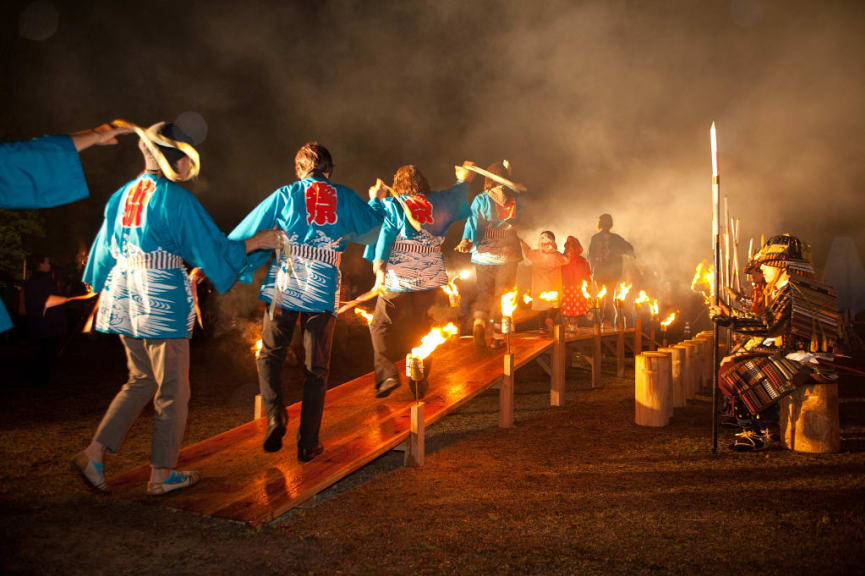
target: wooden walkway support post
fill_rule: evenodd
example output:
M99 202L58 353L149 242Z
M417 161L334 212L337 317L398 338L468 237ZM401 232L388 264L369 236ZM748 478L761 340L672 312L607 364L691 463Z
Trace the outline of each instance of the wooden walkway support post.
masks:
M407 445L404 462L406 466L416 467L420 467L424 466L425 446L424 402L417 402L411 406L411 414L410 433Z
M624 356L625 352L624 335L624 314L620 307L618 307L617 320L616 358L617 362L617 377L623 377L625 370Z
M515 361L513 354L505 354L503 358L504 360L504 368L502 382L499 391L499 426L503 428L509 428L513 426L514 418L514 383Z
M669 354L654 352L643 352L635 358L635 424L643 426L659 427L666 426L669 422L671 407L671 359Z
M566 345L564 330L564 326L557 323L554 327L554 341L552 355L552 370L551 379L550 402L551 406L563 406L565 393Z
M837 383L815 383L799 388L780 400L780 437L787 448L798 452L817 453L839 452L841 447L840 432L838 387Z
M596 312L594 320L592 346L592 389L598 389L602 387L601 382L602 349L601 334L601 326L598 309L595 309Z
M635 323L634 336L633 353L635 357L642 352L642 325L641 314L639 310L635 311Z
M264 417L262 402L261 395L256 393L254 400L254 420Z
M656 325L655 318L651 316L650 320L649 333L649 341L648 350L653 351L657 349L655 340L656 332Z

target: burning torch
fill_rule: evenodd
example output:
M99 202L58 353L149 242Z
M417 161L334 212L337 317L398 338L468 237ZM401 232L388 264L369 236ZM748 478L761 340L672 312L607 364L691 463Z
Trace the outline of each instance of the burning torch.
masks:
M616 314L616 325L618 330L624 330L624 321L623 306L629 292L632 287L630 283L621 282L614 294L614 306Z
M421 390L421 383L426 380L424 370L423 361L440 345L447 341L450 337L458 334L458 329L453 323L449 323L441 328L435 327L421 339L421 345L412 349L406 356L406 375L409 380L410 387L414 388L417 403L424 394L426 390Z
M516 288L502 295L501 300L501 331L506 340L507 354L511 353L511 346L510 335L513 330L513 315L517 305L517 298L518 292Z
M666 319L661 322L662 331L663 347L667 347L667 330L670 325L675 321L677 315L676 312L673 312L668 315Z

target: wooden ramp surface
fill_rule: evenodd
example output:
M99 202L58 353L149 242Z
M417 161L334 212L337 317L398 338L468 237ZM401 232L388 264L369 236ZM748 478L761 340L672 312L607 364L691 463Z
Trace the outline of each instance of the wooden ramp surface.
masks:
M324 453L306 464L296 459L295 439L300 416L300 402L288 407L289 421L284 448L276 454L265 453L261 446L266 425L264 419L255 420L183 449L180 454L178 468L200 470L203 477L197 487L160 497L159 502L168 506L255 524L270 521L318 493L406 440L410 432L410 411L414 398L405 384L385 399L374 398L374 374L370 373L328 390L321 432ZM447 342L433 353L429 389L424 400L425 425L431 424L487 389L502 377L504 350L478 350L469 336ZM513 334L512 350L517 369L552 347L553 339L536 334ZM115 496L143 498L150 465L144 465L109 479L108 483ZM398 365L404 372L404 362Z

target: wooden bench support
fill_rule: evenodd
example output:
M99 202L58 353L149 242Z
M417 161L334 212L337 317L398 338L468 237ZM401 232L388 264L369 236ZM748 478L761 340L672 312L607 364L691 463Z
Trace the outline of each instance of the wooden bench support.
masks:
M551 358L552 354L542 354L535 358L536 362L551 379L553 376L553 361Z
M552 366L551 381L550 400L551 406L561 406L564 404L565 384L566 343L562 325L558 324L554 326L554 342L552 354Z
M424 438L425 434L424 413L424 402L417 402L411 406L411 412L410 433L404 462L406 466L421 467L424 465L424 457L425 451Z
M514 416L514 389L515 367L515 360L513 354L504 354L504 373L499 391L499 426L503 428L509 428L513 426Z
M634 336L632 353L636 356L642 352L642 325L641 316L638 310L635 315L635 321Z

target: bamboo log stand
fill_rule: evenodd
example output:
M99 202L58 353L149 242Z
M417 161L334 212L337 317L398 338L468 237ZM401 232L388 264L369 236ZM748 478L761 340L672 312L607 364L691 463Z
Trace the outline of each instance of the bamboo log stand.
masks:
M515 359L513 354L505 354L503 358L504 362L504 370L501 385L499 391L499 426L502 428L512 428L514 420L514 389L515 367Z
M640 426L661 427L668 425L671 411L671 358L669 354L649 351L642 353L635 358L635 423Z
M840 434L838 383L814 383L799 388L780 400L780 435L785 447L796 452L817 453L839 452L841 447Z
M686 395L686 400L694 400L698 386L697 381L699 377L699 360L697 356L698 352L698 346L691 341L685 341L679 345L684 347L686 351L685 360L685 367L682 369L685 376L685 383L684 387Z
M420 467L424 466L425 448L424 402L418 402L411 406L411 414L410 433L404 458L405 465L411 467Z
M552 354L552 370L551 379L550 402L551 406L563 406L565 393L565 365L567 353L566 348L566 343L564 331L564 326L557 323L554 327L554 342Z
M671 352L672 366L673 404L673 408L678 408L685 407L687 398L686 381L686 348L681 345L674 345L663 350Z

